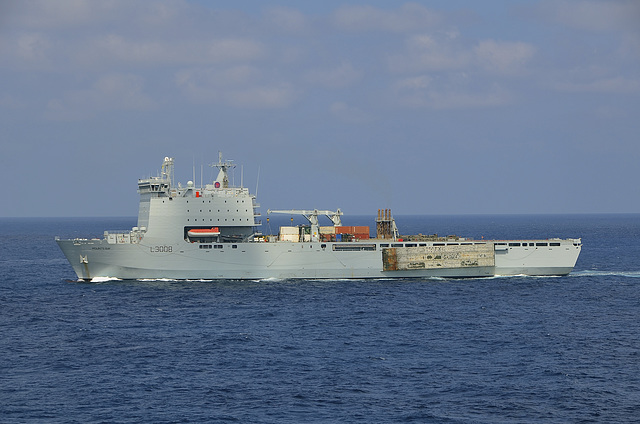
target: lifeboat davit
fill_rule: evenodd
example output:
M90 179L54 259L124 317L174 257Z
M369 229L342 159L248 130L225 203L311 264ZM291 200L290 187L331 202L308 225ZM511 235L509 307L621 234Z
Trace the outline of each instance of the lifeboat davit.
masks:
M211 227L213 228L201 229L190 229L188 232L188 236L191 237L212 237L217 236L221 233L220 232L218 227Z

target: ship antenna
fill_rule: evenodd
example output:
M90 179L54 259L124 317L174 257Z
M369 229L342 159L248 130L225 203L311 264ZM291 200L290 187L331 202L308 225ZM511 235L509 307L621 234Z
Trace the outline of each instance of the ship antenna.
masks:
M255 192L255 196L257 199L258 195L258 189L260 173L260 167L259 165L257 175L257 179Z

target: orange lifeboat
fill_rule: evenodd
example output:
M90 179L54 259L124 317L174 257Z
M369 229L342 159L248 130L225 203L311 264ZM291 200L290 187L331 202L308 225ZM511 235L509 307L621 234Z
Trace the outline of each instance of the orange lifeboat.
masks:
M212 237L217 236L221 233L220 232L218 227L211 227L213 228L203 229L190 229L188 232L188 236L191 237Z

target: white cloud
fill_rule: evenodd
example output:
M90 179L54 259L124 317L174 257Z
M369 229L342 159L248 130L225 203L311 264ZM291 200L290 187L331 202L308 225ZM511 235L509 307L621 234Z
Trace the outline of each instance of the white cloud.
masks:
M260 109L282 108L290 106L296 99L296 92L290 84L283 83L275 85L252 87L245 89L228 92L228 98L231 104L238 107L242 107Z
M308 21L305 15L297 10L281 7L275 7L267 10L264 16L265 22L270 26L284 32L295 33L301 33L308 29Z
M612 31L629 30L635 32L639 32L640 12L640 3L636 0L611 0L607 1L585 0L554 0L541 3L540 9L549 19L577 29L588 31Z
M78 56L78 61L83 61L87 59L93 63L102 63L107 62L111 63L146 64L151 65L166 62L171 59L175 59L175 52L178 51L177 46L172 46L160 41L129 40L121 35L110 34L94 40L90 40L83 51Z
M525 66L533 57L536 51L535 47L530 44L521 42L503 42L492 40L485 40L478 43L478 45L473 50L480 65L488 71L493 73L504 74L509 74L520 73L525 70Z
M244 61L253 60L261 57L266 52L262 44L256 41L249 39L227 38L229 39L222 39L212 40L208 46L208 60L215 62L240 61Z
M226 97L226 93L232 90L236 90L245 86L257 83L261 78L261 74L258 69L244 65L225 68L197 68L181 70L176 75L176 83L190 99L200 102L206 102L221 101Z
M344 6L339 8L334 14L334 21L335 25L345 30L362 31L366 31L375 30L402 33L416 31L422 31L435 25L441 21L440 15L416 3L407 3L395 10L385 10L369 6Z
M60 0L56 1L40 0L24 0L19 2L14 12L20 26L28 28L49 29L68 29L72 27L91 25L104 20L108 17L115 18L117 14L127 2L107 1L102 1L98 2L90 0Z
M64 94L61 98L52 100L48 103L46 115L49 119L58 120L76 120L93 116L97 112L109 110L147 110L155 107L155 102L143 92L144 81L141 77L129 74L111 74L100 77L91 88L84 90L77 90Z
M184 1L135 1L114 0L106 1L74 0L47 1L41 0L25 0L11 4L8 10L10 15L3 20L3 35L0 46L7 67L18 69L54 69L65 70L70 64L89 70L119 67L118 71L122 72L122 66L155 66L162 64L183 66L198 64L223 63L235 63L263 58L268 53L264 44L260 40L261 32L248 24L250 20L247 16L225 10L212 10L197 4Z
M252 61L263 57L266 53L264 46L259 42L250 39L236 38L219 38L206 41L186 39L171 40L155 39L151 40L126 38L120 35L110 34L103 37L87 41L86 45L75 54L77 64L81 63L87 66L100 66L106 63L134 66L157 66L158 64L177 65L227 63L234 63Z
M216 68L208 68L188 69L180 71L176 74L176 83L191 100L206 103L218 103L241 107L264 109L265 108L280 108L289 106L297 99L296 91L290 83L266 81L261 72L255 68L248 66L237 66L222 69Z
M544 20L546 25L550 22L555 25L556 31L561 30L562 34L557 45L552 48L546 46L546 51L539 49L542 54L554 51L555 58L547 67L546 86L562 92L604 94L635 94L639 92L638 63L640 56L640 2L636 0L610 0L606 1L584 0L555 0L542 2L537 8L538 13Z
M395 86L396 90L423 90L429 88L433 80L434 79L426 75L419 76L413 77L403 79L396 82L394 86Z
M511 95L497 85L488 90L477 92L431 92L425 106L435 109L455 109L478 108L503 106L509 104L512 100Z
M458 39L458 34L454 33L433 35L425 34L413 35L406 39L404 50L396 54L390 55L388 59L389 69L394 72L454 71L472 67L479 65L488 72L507 75L521 73L525 70L525 66L534 56L536 49L533 45L522 42L511 42L491 40L480 41L475 47L461 45Z
M19 32L0 36L0 53L2 60L0 60L0 69L11 69L22 70L26 69L41 70L50 70L59 58L56 54L55 44L46 33L38 32Z
M391 71L396 72L413 72L432 71L455 70L463 68L471 62L472 58L471 52L466 51L456 44L450 34L443 38L425 34L410 36L405 42L405 49L399 53L388 56L388 65Z
M635 94L640 92L640 80L617 76L618 77L602 78L593 80L586 82L559 82L554 85L557 90L561 91L581 93L595 93L618 94Z
M145 33L155 28L168 29L175 25L183 26L183 34L190 30L183 25L189 21L193 22L205 9L196 4L185 1L161 0L146 1L112 0L97 1L93 0L22 0L11 4L12 22L19 28L29 30L33 29L60 32L87 30L91 32L117 29L123 32L138 32Z
M349 86L360 79L363 73L357 70L349 63L343 63L335 68L311 70L307 73L305 79L309 82L315 84L319 84L329 88L341 88Z
M444 81L439 80L426 75L406 78L396 81L391 88L391 95L396 105L413 108L448 109L459 109L502 106L511 102L511 95L495 83L487 90L477 90L467 84L461 84L460 81L467 78L464 74L451 76Z

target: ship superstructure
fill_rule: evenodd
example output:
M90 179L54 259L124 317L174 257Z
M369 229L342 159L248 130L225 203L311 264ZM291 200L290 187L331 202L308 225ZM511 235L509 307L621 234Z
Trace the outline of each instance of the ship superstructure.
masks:
M165 157L159 175L137 181L140 200L137 226L127 231L105 231L102 239L88 239L56 240L80 279L107 278L136 279L216 279L327 278L485 277L497 275L566 275L573 269L581 250L581 239L497 240L473 240L459 237L415 236L400 236L390 209L378 210L374 236L368 226L343 226L341 210L269 210L268 213L300 214L309 221L309 225L280 227L278 234L263 235L258 229L261 225L256 199L247 188L233 186L229 179L229 170L236 166L219 155L218 162L211 165L218 169L218 175L211 183L197 188L192 180L184 186L174 184L174 159ZM320 226L319 216L326 216L333 225Z

